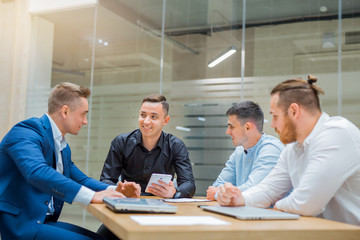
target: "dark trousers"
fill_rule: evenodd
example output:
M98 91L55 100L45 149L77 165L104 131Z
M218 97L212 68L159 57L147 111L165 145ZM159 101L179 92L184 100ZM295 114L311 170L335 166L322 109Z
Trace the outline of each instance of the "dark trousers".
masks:
M102 224L97 231L97 233L104 237L108 240L121 240L116 236L107 228L106 227L106 226Z
M49 221L47 222L41 225L41 226L35 238L35 240L43 240L47 239L56 240L67 240L71 239L82 240L106 240L104 237L98 234L84 228L71 224L63 222L55 222Z

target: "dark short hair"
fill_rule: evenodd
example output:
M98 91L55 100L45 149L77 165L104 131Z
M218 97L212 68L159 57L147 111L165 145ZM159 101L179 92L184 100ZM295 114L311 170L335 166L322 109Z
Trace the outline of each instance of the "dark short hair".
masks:
M165 113L165 116L167 116L169 112L169 104L166 100L165 96L164 96L160 94L151 94L143 98L142 105L145 102L152 102L156 103L158 102L162 104L163 109Z
M259 105L251 101L245 101L234 105L227 110L226 115L228 116L232 115L236 115L239 122L243 125L247 122L252 122L256 127L259 132L262 133L263 129L264 117L263 111L261 109Z
M59 110L62 106L66 105L70 107L70 108L74 108L77 104L79 99L83 97L84 98L88 98L90 95L90 89L86 87L67 82L63 82L55 86L52 90L49 97L48 102L48 111L50 114L55 112Z
M290 79L286 80L274 87L271 92L271 96L279 92L278 106L287 114L287 110L292 103L296 103L302 106L308 110L311 111L317 110L321 111L320 103L318 94L324 94L324 92L321 88L314 84L318 79L310 74L307 81L300 78L294 79Z

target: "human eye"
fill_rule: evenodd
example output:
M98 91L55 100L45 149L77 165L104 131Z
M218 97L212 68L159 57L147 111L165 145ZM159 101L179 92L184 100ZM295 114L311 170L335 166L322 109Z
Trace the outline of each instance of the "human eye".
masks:
M154 120L158 119L158 116L157 115L153 115L150 117Z
M144 113L140 113L140 116L143 118L147 117L146 116L146 114Z

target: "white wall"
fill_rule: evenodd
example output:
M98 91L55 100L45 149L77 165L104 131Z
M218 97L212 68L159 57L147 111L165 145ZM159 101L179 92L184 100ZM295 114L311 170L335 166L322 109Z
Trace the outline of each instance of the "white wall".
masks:
M0 111L2 115L0 119L0 137L2 138L13 125L24 119L25 113L26 94L28 75L28 68L30 45L31 19L30 15L28 12L28 0L23 0L21 1L0 1L0 72Z

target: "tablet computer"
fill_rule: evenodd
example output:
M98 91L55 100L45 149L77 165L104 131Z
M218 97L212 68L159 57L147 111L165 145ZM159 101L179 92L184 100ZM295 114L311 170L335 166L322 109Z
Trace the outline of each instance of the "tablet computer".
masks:
M108 208L115 212L121 212L126 213L130 212L153 213L176 213L177 207L166 203L158 199L148 199L130 198L108 197L104 197L103 201Z

